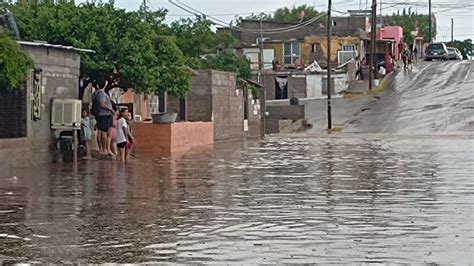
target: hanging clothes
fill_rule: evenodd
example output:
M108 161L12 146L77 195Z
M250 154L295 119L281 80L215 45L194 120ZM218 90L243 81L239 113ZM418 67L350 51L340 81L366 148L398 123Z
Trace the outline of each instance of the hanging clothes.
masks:
M275 99L288 99L288 78L286 77L276 77L275 80L275 85L276 83L275 90Z

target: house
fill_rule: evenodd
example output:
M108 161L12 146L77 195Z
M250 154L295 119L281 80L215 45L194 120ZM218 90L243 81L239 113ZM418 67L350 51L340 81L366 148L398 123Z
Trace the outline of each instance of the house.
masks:
M271 69L275 67L271 63L276 61L284 67L302 67L310 64L315 60L322 66L326 66L327 50L327 28L317 22L306 25L302 25L299 23L293 23L269 21L249 20L242 20L239 25L239 29L231 28L221 28L217 30L230 31L240 42L240 46L234 48L239 53L246 56L251 62L251 67L255 70L259 69L260 55L260 40L263 36L263 61L264 69ZM341 17L339 18L333 18L336 24L332 29L333 34L331 44L331 60L336 64L341 64L346 62L359 54L364 54L365 49L363 40L367 38L364 30L366 22L365 18L355 17ZM261 29L262 34L258 33ZM239 30L246 29L246 31Z
M81 52L94 52L69 46L54 45L42 42L35 42L17 41L34 62L34 67L29 74L24 86L21 90L13 92L0 87L0 111L2 115L0 119L0 157L2 161L0 165L23 166L52 162L54 158L53 145L55 141L51 128L51 112L53 99L78 99Z

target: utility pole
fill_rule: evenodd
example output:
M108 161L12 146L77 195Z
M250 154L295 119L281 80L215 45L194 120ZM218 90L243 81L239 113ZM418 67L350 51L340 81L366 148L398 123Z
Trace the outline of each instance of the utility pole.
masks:
M429 0L429 28L428 43L431 43L432 39L432 23L431 19L432 21L431 5L431 0Z
M331 32L332 22L331 15L332 1L328 0L328 6L327 33L327 104L328 126L328 130L332 130L331 98L331 64L330 66L331 59Z
M260 20L260 40L259 65L259 69L260 77L262 78L262 82L259 84L263 84L263 91L260 95L260 105L261 125L261 135L264 136L266 132L266 85L264 58L264 46L263 27L263 23L261 18Z
M382 0L380 0L380 14L381 28L383 28L383 22L382 7Z
M453 46L454 40L453 27L454 29L454 20L455 19L451 18L451 46Z
M148 6L147 8L147 3L146 1L148 0L143 0L142 4L140 8L144 15L144 18L146 21L147 17L147 12Z
M374 63L376 64L375 56L376 44L375 46L376 40L376 0L372 0L371 21L371 40L370 44L369 67L369 90L372 90L373 84L373 80L375 77L375 72L373 72L374 67Z

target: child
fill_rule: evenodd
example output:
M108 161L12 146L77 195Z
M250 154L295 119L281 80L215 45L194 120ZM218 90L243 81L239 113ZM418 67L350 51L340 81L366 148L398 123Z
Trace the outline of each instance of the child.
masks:
M130 133L129 128L127 122L127 118L128 120L130 115L127 108L120 110L120 119L118 120L117 131L117 139L116 139L119 157L118 158L121 162L125 163L127 158L127 146L129 142L133 144L133 138L131 134Z
M82 112L81 117L82 115L81 124L81 137L86 149L86 154L84 158L85 159L92 159L90 142L92 138L92 133L88 111L87 109L83 109Z
M111 138L111 142L110 149L114 157L118 155L117 150L117 141L116 143L117 135L117 127L118 123L119 113L117 109L117 107L113 102L112 107L115 112L112 116L112 120L111 133L110 132Z
M126 155L126 161L128 161L129 160L131 151L133 147L134 141L134 139L132 133L132 129L130 126L131 116L130 112L127 112L127 114L125 118L128 126L128 142L126 148L126 152L125 157Z

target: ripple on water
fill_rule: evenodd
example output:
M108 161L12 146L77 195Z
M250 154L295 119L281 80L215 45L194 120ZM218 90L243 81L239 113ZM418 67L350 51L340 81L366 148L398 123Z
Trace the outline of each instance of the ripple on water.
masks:
M214 149L196 150L178 157L163 159L145 158L123 167L114 162L102 161L80 165L76 171L67 165L56 165L15 173L16 179L0 178L0 245L5 247L0 253L0 259L9 262L26 262L36 260L43 262L63 263L68 261L93 263L108 262L136 263L141 262L216 263L377 263L472 262L473 233L471 224L473 195L472 175L474 159L472 137L427 137L342 135L327 138L271 136L260 142L218 144Z

